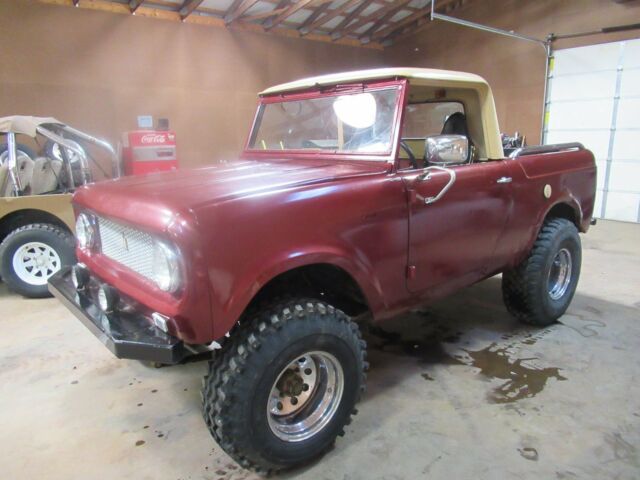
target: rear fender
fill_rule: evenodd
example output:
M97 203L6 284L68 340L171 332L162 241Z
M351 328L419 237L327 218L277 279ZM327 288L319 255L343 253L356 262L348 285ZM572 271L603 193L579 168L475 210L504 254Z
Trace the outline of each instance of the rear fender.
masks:
M563 191L558 197L558 198L545 209L541 211L534 225L536 226L533 230L526 247L524 254L525 257L531 250L546 219L553 209L561 205L566 205L572 209L574 217L571 221L575 224L579 231L584 231L581 225L583 217L582 210L580 204L573 194L567 191ZM517 263L523 258L520 258Z

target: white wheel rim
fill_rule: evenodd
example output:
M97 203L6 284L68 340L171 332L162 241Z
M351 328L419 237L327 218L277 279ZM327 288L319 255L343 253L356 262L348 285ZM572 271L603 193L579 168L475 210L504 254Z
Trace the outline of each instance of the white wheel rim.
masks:
M12 264L14 271L20 280L30 285L37 286L46 285L49 278L61 268L61 261L59 255L53 248L46 244L41 242L28 242L17 249L13 256Z

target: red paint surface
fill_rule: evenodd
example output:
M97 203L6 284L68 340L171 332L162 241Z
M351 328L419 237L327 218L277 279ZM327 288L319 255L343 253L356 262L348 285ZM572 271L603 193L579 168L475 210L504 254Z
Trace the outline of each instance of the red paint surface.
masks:
M586 232L593 209L596 170L593 155L587 151L574 151L454 167L459 179L439 202L426 206L417 199L437 193L449 176L435 172L429 181L417 182L418 171L397 171L395 163L399 131L406 91L404 80L399 82L403 90L396 119L394 149L388 158L271 151L245 151L240 160L201 169L168 172L99 183L79 190L73 199L77 210L88 209L168 238L178 246L184 256L185 288L176 297L159 291L152 283L101 256L78 251L79 260L85 262L98 276L151 309L175 318L173 332L189 343L204 343L222 337L235 323L252 298L270 279L293 268L323 262L342 268L359 283L375 319L380 320L470 284L517 263L527 253L547 212L557 203L566 203L575 209L582 230ZM545 199L542 192L545 184L553 186L551 199ZM514 178L511 184L497 184L496 179L505 176Z

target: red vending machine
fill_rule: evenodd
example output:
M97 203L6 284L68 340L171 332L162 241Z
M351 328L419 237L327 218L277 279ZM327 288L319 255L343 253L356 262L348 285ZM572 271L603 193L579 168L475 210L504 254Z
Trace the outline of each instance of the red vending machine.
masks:
M135 175L177 169L178 163L176 152L176 140L175 133L171 131L159 130L136 130L123 133L122 163L123 162L124 175Z

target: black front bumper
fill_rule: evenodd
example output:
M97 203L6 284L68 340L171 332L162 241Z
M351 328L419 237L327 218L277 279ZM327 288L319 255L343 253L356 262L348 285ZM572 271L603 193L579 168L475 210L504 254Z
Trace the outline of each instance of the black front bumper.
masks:
M174 364L193 354L185 346L182 341L164 332L153 325L148 317L136 312L117 312L106 314L93 302L94 292L88 287L82 291L77 291L71 280L71 267L66 267L49 279L49 291L56 297L118 358L148 361L166 364Z

